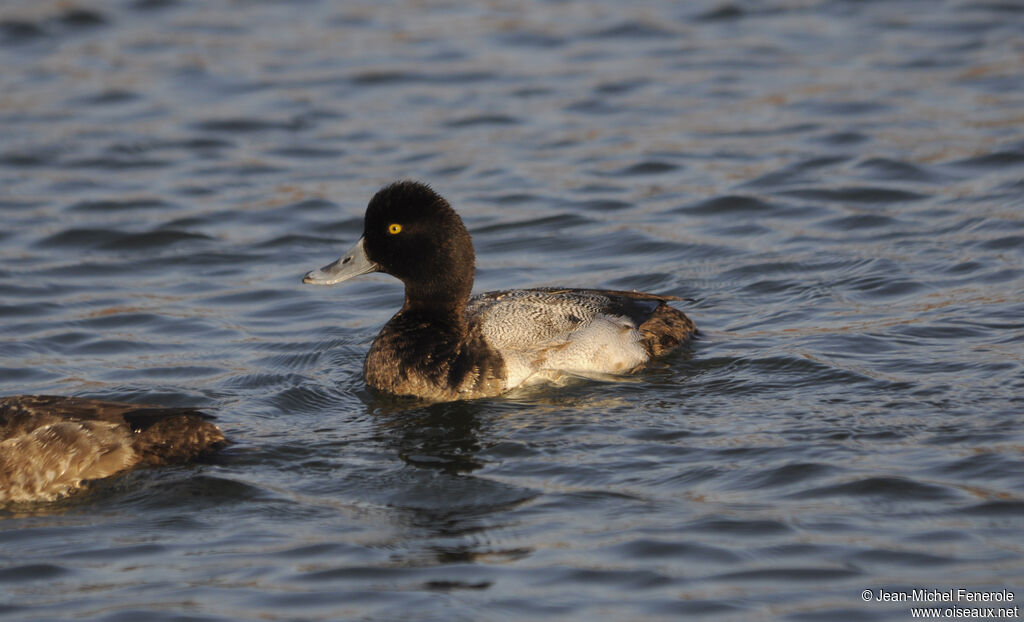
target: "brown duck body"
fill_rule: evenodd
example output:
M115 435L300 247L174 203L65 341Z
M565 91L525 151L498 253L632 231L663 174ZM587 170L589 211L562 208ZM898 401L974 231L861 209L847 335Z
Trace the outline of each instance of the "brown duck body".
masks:
M139 466L159 466L187 462L217 449L225 444L225 437L205 413L189 408L170 408L60 396L23 395L0 398L0 503L51 500L71 493L89 480L100 479Z

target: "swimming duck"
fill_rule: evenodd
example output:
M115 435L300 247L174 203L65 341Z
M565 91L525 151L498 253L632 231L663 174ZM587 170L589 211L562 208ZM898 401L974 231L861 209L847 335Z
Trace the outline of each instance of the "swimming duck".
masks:
M159 466L187 462L223 446L226 441L220 430L209 421L210 416L191 408L169 408L60 396L23 395L0 398L0 503L51 500L64 496L82 487L86 481L104 478L138 466Z
M400 181L384 187L373 196L366 209L363 235L348 252L332 264L306 274L302 282L329 286L369 272L385 272L403 281L405 288L404 304L374 339L363 364L367 385L385 393L439 402L495 396L520 386L574 375L588 377L627 374L675 347L697 332L688 316L666 304L678 297L635 292L590 289L550 288L500 291L470 297L474 276L474 248L469 234L451 205L428 186L416 181Z

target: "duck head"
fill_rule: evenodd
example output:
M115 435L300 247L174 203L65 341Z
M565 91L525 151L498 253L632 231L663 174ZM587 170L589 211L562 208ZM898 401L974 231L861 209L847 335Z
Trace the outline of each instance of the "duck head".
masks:
M404 283L406 291L406 308L425 307L462 308L472 289L475 258L471 239L461 219L444 198L423 183L412 181L399 181L383 188L370 199L365 215L363 235L348 252L336 261L319 269L308 272L303 279L304 284L333 285L369 272L383 272L396 277Z

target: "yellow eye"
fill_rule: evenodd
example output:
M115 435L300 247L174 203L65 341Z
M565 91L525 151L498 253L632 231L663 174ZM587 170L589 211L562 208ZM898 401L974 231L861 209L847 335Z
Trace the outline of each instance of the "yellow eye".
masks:
M388 226L388 233L394 235L400 233L402 229L401 225L397 223L393 223Z

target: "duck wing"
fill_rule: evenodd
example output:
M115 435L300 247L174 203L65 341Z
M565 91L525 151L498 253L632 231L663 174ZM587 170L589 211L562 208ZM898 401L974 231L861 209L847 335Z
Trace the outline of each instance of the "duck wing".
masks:
M540 370L560 370L588 375L626 373L676 346L695 332L694 324L683 314L665 303L678 297L626 291L558 288L539 288L490 292L473 297L467 305L467 316L471 322L477 322L487 342L506 358L510 388Z

